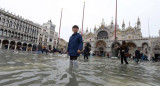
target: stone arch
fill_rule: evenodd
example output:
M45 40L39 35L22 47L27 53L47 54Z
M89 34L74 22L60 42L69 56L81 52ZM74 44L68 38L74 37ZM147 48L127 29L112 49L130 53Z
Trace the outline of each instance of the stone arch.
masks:
M106 52L106 45L105 41L101 40L100 40L98 41L97 41L95 45L96 47L95 55L96 54L100 56L104 56Z
M9 48L11 49L15 49L15 45L16 45L15 41L11 41L10 44Z
M149 46L147 42L143 42L142 45L143 48L145 45Z
M108 39L108 32L103 30L101 31L99 31L97 35L97 38L104 38Z
M23 51L26 51L27 45L27 43L23 43L22 48Z
M120 48L121 44L120 42L113 43L115 42L113 42L110 47L113 48L111 47L115 47L116 43Z
M32 44L28 44L28 49L26 50L31 51L32 49Z
M144 54L147 54L149 49L149 46L147 42L143 42L142 45L142 49Z
M52 48L52 45L48 45L49 50L53 49Z
M96 42L96 48L100 45L104 45L102 46L106 47L106 45L105 41L101 40L100 40Z
M32 48L32 51L36 51L37 50L37 46L34 44Z
M32 44L28 44L28 47L32 47Z
M134 54L137 47L137 45L136 44L132 42L128 42L127 44L129 48L129 53L133 55Z
M21 42L17 42L17 48L15 49L20 50L21 50L22 43Z
M118 42L113 42L110 47L111 47L111 51L114 56L115 54L115 57L118 57L119 52L118 48L120 48L121 44Z
M9 41L7 40L3 40L2 43L2 48L7 49L8 49Z

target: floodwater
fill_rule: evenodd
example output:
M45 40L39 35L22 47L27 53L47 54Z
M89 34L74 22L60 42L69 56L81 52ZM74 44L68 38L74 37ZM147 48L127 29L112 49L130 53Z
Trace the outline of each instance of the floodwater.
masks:
M84 60L83 61L83 57L78 58L79 64L78 68L70 67L69 64L69 59L67 55L63 55L41 54L37 54L33 52L17 52L5 50L0 50L0 86L160 86L160 63L147 62L143 62L139 64L134 63L133 61L129 61L130 65L121 65L119 60L105 58L99 57L92 57L88 60L90 61Z

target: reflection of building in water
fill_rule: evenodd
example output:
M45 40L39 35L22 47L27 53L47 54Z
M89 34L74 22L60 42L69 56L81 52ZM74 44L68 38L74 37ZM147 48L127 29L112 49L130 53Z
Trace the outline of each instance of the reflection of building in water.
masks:
M134 54L135 49L138 47L140 47L141 48L143 53L147 54L151 52L152 55L159 55L160 53L159 48L154 48L157 46L159 47L160 45L160 37L155 38L155 37L148 38L142 37L141 28L141 23L139 17L137 20L136 26L132 27L129 21L129 26L127 27L125 27L126 25L124 21L123 20L122 26L122 30L117 24L117 29L116 33L117 37L117 45L121 45L122 41L125 40L129 46L130 54ZM92 47L91 48L94 52L96 54L103 55L101 54L106 54L106 52L108 52L112 53L114 47L114 43L115 30L115 26L112 19L111 24L107 25L105 23L103 19L102 22L99 28L98 29L95 25L93 33L90 28L90 31L88 31L88 27L86 30L87 31L83 32L84 45L86 43L90 43Z
M43 26L35 23L29 20L25 19L20 16L12 15L14 14L4 11L6 10L0 9L0 48L13 49L33 50L36 50L38 44L41 44L50 48L51 49L57 45L58 33L55 32L55 25L53 25L51 21L48 22L43 24ZM44 38L41 38L42 37Z

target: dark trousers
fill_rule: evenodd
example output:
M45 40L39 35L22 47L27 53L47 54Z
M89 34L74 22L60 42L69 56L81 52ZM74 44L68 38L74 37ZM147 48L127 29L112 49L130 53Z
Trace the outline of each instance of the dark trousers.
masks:
M127 59L127 58L123 53L121 56L121 64L123 64L123 59L127 65L128 64Z
M88 60L88 55L86 54L84 54L84 59L87 58Z
M70 56L70 60L77 60L78 56Z

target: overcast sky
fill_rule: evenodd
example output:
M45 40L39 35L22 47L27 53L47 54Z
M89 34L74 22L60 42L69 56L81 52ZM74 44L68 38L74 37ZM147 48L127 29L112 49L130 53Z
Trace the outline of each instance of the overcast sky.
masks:
M72 33L72 29L71 29L74 24L79 25L80 29L82 26L82 18L83 2L85 1L86 3L85 15L84 24L84 31L88 26L89 30L91 28L93 32L93 29L95 25L98 27L102 21L103 17L107 25L111 23L112 18L112 16L114 20L115 14L115 0L4 0L0 0L0 7L6 9L4 10L9 10L9 12L16 13L14 14L19 15L36 23L42 24L46 22L51 18L52 22L56 25L56 30L58 33L60 18L60 12L62 7L63 9L62 27L61 30L61 38L63 38L67 41ZM158 32L160 28L160 0L118 0L118 24L121 28L122 24L123 19L124 20L127 28L130 20L132 26L134 26L137 21L138 16L140 17L141 23L142 33L144 37L148 37L149 36L148 31L148 20L149 18L150 32L151 36L158 36Z

